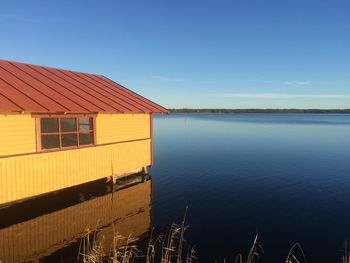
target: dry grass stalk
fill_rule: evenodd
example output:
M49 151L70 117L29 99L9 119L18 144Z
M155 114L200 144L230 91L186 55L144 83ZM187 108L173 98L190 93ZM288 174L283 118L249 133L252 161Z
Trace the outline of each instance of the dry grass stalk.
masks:
M249 251L246 262L243 260L243 256L242 254L238 254L236 257L234 262L237 263L244 263L242 262L249 263L257 263L260 257L264 252L262 247L258 242L258 234L256 234L255 239L254 237L253 243Z
M81 240L78 258L78 262L80 260L85 263L98 263L103 262L104 253L102 244L103 242L103 238L101 242L96 239L96 231L92 231L88 229L87 229Z
M151 231L150 237L147 248L146 261L146 263L149 263L154 262L155 256L155 243L152 243L153 237L153 228ZM157 240L156 241L157 243Z
M133 262L134 259L137 255L139 251L134 243L138 240L133 238L132 238L130 234L126 239L123 236L119 235L114 235L113 248L112 246L111 251L108 259L109 262L118 263L124 263ZM117 245L120 241L125 242L125 244L121 246Z
M139 256L139 251L134 243L138 240L128 236L126 238L116 233L113 227L114 234L113 243L108 254L103 251L103 244L104 238L100 241L97 240L97 228L93 231L87 230L83 237L80 245L79 256L78 260L87 263L100 263L104 262L111 263L126 263L133 262L136 257L144 257L146 263L152 263L156 262L167 263L192 263L196 259L194 248L188 248L185 243L185 231L189 228L186 224L187 206L185 212L181 225L172 224L170 229L167 235L160 235L153 240L153 229L151 233L145 257L143 256ZM187 248L187 252L186 256L184 256L184 250ZM156 254L160 251L160 256Z
M348 242L348 241L346 238L344 245L344 256L342 258L341 262L344 263L350 263L350 248Z
M161 249L160 263L178 263L187 262L191 263L195 258L196 260L194 248L188 248L186 256L184 258L184 253L186 245L185 246L186 241L184 237L185 237L185 233L188 228L186 224L186 220L187 212L188 208L186 207L183 219L180 226L174 223L171 226L167 236L160 237Z
M286 258L285 263L299 263L305 261L306 263L306 258L302 248L300 244L299 243L295 243L290 249ZM295 250L299 251L303 257L303 259L302 260L297 257L295 253Z
M144 263L151 263L159 262L164 263L192 263L196 258L194 248L186 246L185 233L188 228L186 225L187 207L181 225L172 224L170 229L167 235L160 235L153 239L153 229L152 229L147 247L146 255L139 256L139 251L134 243L138 240L130 236L126 237L114 233L113 243L110 251L106 254L103 248L104 236L99 241L97 238L98 229L92 230L87 229L81 240L77 261L85 263L129 263L134 262L135 258L140 257L145 258ZM238 254L235 259L234 263L257 263L260 257L264 252L262 247L258 241L258 235L256 235L245 262L242 254ZM303 249L299 243L295 243L290 249L286 258L285 263L296 263L307 262ZM345 240L345 250L341 262L344 263L350 263L350 247L347 240ZM187 252L184 257L184 251L187 247ZM157 256L157 251L160 252L160 256ZM225 258L223 263L226 263Z

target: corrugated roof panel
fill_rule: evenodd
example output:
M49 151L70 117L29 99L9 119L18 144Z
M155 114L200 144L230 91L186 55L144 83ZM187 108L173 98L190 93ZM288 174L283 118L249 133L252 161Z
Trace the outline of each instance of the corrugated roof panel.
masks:
M17 111L23 111L23 109L19 107L3 95L1 94L1 90L0 93L0 111L6 111L4 112L11 111L14 109Z
M78 92L78 89L81 95L82 93L85 99L86 99L104 111L111 112L116 111L120 111L120 107L119 110L115 107L111 106L110 101L109 103L109 98L98 93L93 90L92 90L64 74L58 70L54 69L50 69L50 73L54 74L58 79L60 79L69 85L75 87ZM127 110L127 108L122 108L122 112L123 111Z
M0 75L0 80L1 94L13 102L17 105L22 108L23 111L32 111L30 110L37 111L42 111L44 112L48 110L37 103L29 97L18 90L3 80L2 80Z
M63 95L58 90L54 89L49 85L42 81L40 76L38 76L39 74L27 66L26 65L17 63L17 64L10 63L13 67L17 69L18 70L13 70L14 73L23 79L24 78L26 78L29 84L32 86L36 87L44 92L47 96L61 105L67 110L65 111L86 111L86 109L80 106L72 100L72 97L68 98Z
M67 102L65 102L66 107L68 107L71 111L75 112L84 111L89 111L91 104L88 103L84 100L80 101L81 97L70 90L69 88L60 86L55 82L43 75L39 72L32 68L28 65L20 63L16 63L16 66L24 70L25 72L33 77L33 79L36 79L51 89L60 94L67 100L71 101L71 103Z
M52 112L112 112L134 113L145 112L150 113L154 112L167 113L166 109L159 105L133 92L101 75L84 73L68 70L59 69L4 60L0 60L0 111Z
M123 93L123 95L132 99L136 101L140 104L142 104L147 107L151 109L155 112L163 112L168 113L167 109L153 102L134 92L115 82L104 76L99 75L95 77L102 81L102 83L105 83L113 88L118 87L118 90Z
M15 87L19 91L29 98L33 99L34 97L36 103L50 111L55 111L59 109L59 105L55 104L45 96L41 93L29 86L25 83L19 79L14 76L9 72L0 67L0 75L2 80L11 85L9 86Z
M100 103L95 97L85 92L83 88L72 85L64 79L61 78L57 76L56 75L53 71L54 70L48 70L47 68L43 67L39 67L35 69L47 78L55 82L60 86L62 87L66 87L71 91L73 92L79 96L79 101L83 101L84 100L90 104L91 105L90 107L91 111L97 112L102 111L106 111L106 109L104 109L104 104Z
M122 109L125 111L135 111L140 112L139 109L131 107L132 106L128 104L121 101L117 98L115 98L112 96L105 96L107 95L111 95L104 91L99 88L99 87L88 82L77 74L73 72L66 71L60 70L62 74L66 75L68 79L69 78L75 83L77 83L77 85L82 85L88 90L89 90L102 100L109 105L115 109L113 110L118 110ZM80 74L83 75L85 74Z
M127 107L132 109L132 111L141 112L148 112L151 110L148 108L144 106L146 105L136 103L132 100L129 99L115 88L114 89L104 85L103 84L96 81L96 76L87 76L83 74L76 73L76 75L85 80L89 83L91 84L91 86L97 87L103 92L108 94L112 97L123 103L124 105L128 105L129 106Z
M51 111L57 111L61 110L65 106L61 104L54 98L50 97L46 90L39 86L41 85L33 82L33 77L26 75L21 71L17 68L13 66L9 63L6 64L0 66L0 74L3 78L3 79L9 83L13 83L14 87L21 87L21 91L25 92L28 97L29 93L31 97L35 96L38 103L46 108ZM3 74L2 69L6 70L10 74ZM67 112L70 109L65 108Z

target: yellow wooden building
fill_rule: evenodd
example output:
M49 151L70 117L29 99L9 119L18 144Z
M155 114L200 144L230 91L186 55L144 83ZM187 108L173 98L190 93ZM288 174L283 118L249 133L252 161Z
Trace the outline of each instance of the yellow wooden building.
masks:
M153 161L152 136L152 113L167 113L166 109L101 75L84 73L16 62L0 60L0 206L16 201L107 177L116 177L140 171L151 165Z

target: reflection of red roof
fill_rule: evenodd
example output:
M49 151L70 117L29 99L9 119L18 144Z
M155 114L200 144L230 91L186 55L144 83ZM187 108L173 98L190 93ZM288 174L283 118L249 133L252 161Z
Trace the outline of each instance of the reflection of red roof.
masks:
M0 111L13 112L74 112L79 113L92 112L129 113L148 112L146 113L154 112L167 113L166 109L159 105L135 93L124 87L101 75L84 73L74 71L21 63L3 60L0 60Z

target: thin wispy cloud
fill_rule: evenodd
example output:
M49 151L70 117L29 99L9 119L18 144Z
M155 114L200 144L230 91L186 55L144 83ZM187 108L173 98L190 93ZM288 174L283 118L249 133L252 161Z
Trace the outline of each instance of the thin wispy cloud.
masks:
M158 75L154 75L156 76L152 76L152 78L160 81L169 82L183 82L183 80L181 79L175 78L164 76Z
M311 81L287 81L283 83L284 85L291 86L303 86L311 84Z
M218 94L213 94L213 96L223 98L238 98L259 99L299 99L303 98L316 99L344 99L349 98L350 100L350 94L306 94L274 93L216 93Z

